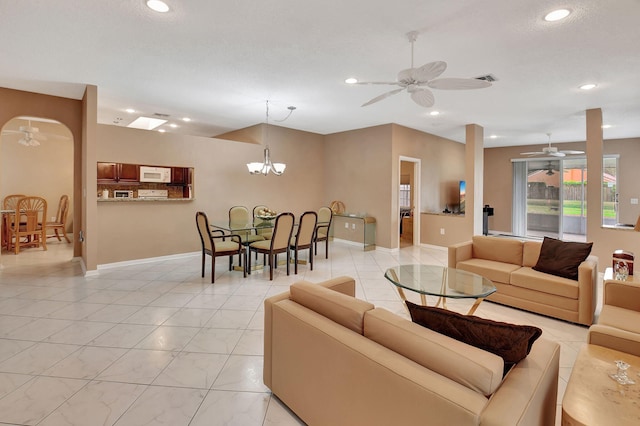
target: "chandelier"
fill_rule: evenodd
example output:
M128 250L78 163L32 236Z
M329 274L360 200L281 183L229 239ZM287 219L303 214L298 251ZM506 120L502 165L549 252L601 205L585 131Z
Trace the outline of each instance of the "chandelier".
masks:
M272 163L270 156L268 143L269 117L269 102L267 99L266 104L266 122L265 139L264 159L262 163L256 162L247 163L247 167L250 174L254 175L261 174L265 176L271 172L278 176L283 174L286 168L286 164L282 163Z

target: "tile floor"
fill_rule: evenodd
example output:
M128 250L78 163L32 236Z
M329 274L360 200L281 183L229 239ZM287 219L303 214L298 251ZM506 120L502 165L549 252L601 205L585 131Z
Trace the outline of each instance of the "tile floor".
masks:
M0 259L4 267L0 271L0 425L191 425L303 425L262 383L263 325L263 298L285 291L292 282L303 279L315 282L341 275L356 277L358 297L406 316L403 306L394 288L383 276L385 268L402 263L446 264L446 250L436 248L406 247L395 253L380 250L369 252L338 242L332 243L329 260L316 256L314 272L301 265L298 275L286 276L284 267L277 268L273 282L268 280L268 271L255 273L243 280L241 272L226 272L226 259L219 259L215 284L211 286L208 275L201 279L199 256L102 269L97 276L83 277L78 262L72 261L69 245L52 241L47 252L32 248L16 256L5 252ZM544 330L543 336L561 343L559 404L578 350L585 341L587 328L485 302L480 305L476 315L504 321L536 325ZM450 303L452 309L466 311L467 305Z

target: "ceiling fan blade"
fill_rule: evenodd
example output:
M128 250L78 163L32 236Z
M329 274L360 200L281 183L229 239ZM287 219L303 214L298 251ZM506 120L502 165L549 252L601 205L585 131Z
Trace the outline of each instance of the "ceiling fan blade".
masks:
M565 157L566 155L565 153L561 152L550 152L547 154L556 157Z
M423 107L428 108L434 105L435 100L433 94L430 90L426 89L415 89L410 91L412 100L419 105Z
M428 86L435 89L458 90L462 90L477 89L489 87L493 84L487 81L470 78L442 78L440 79L432 80L427 83Z
M564 154L573 155L577 155L584 154L584 151L572 150L562 150L558 152L560 152Z
M423 83L427 82L436 78L440 75L446 70L447 66L446 62L442 61L434 61L426 64L418 68L412 69L411 78L412 76L413 80L419 83Z
M380 101L400 92L405 89L403 88L398 88L380 95L361 105L362 107L367 106Z
M403 83L409 84L412 80L413 73L415 69L413 68L407 68L409 69L404 69L399 72L397 76L397 81Z
M352 84L361 85L400 85L399 82L386 82L376 81L373 81L369 82L357 82Z
M543 155L546 153L544 152L523 152L519 154L522 155L527 155L531 156L538 155Z

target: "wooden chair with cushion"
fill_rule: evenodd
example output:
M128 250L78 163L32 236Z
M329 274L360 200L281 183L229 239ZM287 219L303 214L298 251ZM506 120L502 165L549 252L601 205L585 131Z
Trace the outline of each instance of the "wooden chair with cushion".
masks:
M206 213L201 212L196 212L196 223L202 245L202 259L201 276L204 277L205 273L205 261L206 255L212 256L211 277L211 283L215 282L215 263L216 257L229 256L229 270L231 271L233 267L233 256L238 254L239 260L239 265L242 266L242 256L245 251L244 247L241 243L240 236L235 234L225 235L221 230L215 231L211 231ZM246 268L243 268L244 276L246 279ZM221 235L212 235L219 232Z
M10 232L12 227L15 220L15 213L2 214L2 217L3 222L2 225L2 242L3 246L6 246L8 250L11 250L12 245L11 236ZM2 209L15 211L17 203L19 199L24 197L26 195L20 194L14 194L6 196L3 200L3 204Z
M329 232L331 224L333 212L329 207L321 207L318 212L317 219L318 224L316 228L316 234L314 239L315 251L316 256L317 254L317 250L318 242L325 241L325 256L328 260L329 242Z
M253 224L253 220L249 213L247 207L241 206L234 206L229 211L229 224L230 228L244 228ZM263 236L255 234L253 230L239 230L233 232L240 235L243 245L248 245L256 241L261 241L265 239Z
M58 241L61 241L61 236L63 236L68 243L72 243L71 242L67 235L66 228L66 223L68 214L69 206L69 197L66 195L62 195L59 201L58 208L56 216L56 220L52 222L47 222L46 226L48 231L53 229L54 234L46 236L49 238L53 237L57 237Z
M247 268L251 274L251 251L264 254L268 256L268 260L270 271L270 280L273 280L273 270L277 263L277 254L282 253L286 253L287 275L290 275L290 256L289 247L294 225L294 215L288 212L279 214L276 218L272 239L254 242L249 245L249 252L247 258Z
M297 231L295 236L291 238L290 244L290 248L294 253L294 273L297 274L298 270L298 254L300 250L309 249L309 259L310 269L313 270L313 244L315 235L317 220L317 213L312 211L307 211L301 215Z
M44 198L35 196L30 196L19 198L16 207L15 220L11 228L11 235L15 240L14 254L19 254L21 247L33 246L38 247L42 246L43 250L47 250L46 243L46 229L47 203Z

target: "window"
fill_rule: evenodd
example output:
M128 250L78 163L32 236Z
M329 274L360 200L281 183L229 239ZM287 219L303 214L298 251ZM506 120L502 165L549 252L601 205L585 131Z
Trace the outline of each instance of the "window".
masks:
M411 192L411 188L410 184L400 184L399 199L399 203L401 207L409 207L411 206L410 199Z

